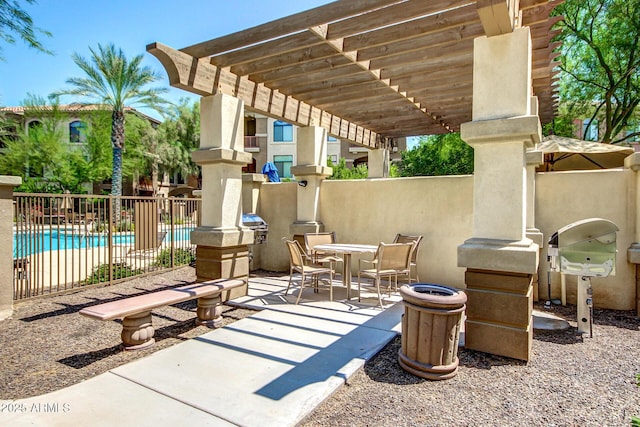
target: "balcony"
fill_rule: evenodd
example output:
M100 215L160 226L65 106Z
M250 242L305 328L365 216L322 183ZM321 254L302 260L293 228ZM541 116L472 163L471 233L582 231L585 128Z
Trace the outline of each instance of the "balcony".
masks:
M267 137L265 136L244 136L244 148L246 152L259 152L261 144L266 143Z

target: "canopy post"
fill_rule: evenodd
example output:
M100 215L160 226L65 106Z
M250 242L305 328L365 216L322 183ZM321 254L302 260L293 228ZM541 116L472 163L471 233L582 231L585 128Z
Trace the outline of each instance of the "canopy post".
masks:
M333 169L327 166L327 133L324 128L317 126L308 126L297 130L297 165L291 168L291 172L295 175L298 184L297 189L297 220L291 225L290 230L293 235L302 235L307 232L317 232L325 230L319 217L320 203L320 188L322 181L333 173Z
M242 224L242 167L252 162L252 154L244 152L244 106L241 100L225 94L215 94L201 99L201 132L200 149L192 153L192 160L202 167L202 204L201 225L191 232L191 242L196 245L196 273L198 281L204 281L222 278L237 278L247 280L249 271L248 246L254 239L254 231ZM223 301L246 294L247 286L224 292Z

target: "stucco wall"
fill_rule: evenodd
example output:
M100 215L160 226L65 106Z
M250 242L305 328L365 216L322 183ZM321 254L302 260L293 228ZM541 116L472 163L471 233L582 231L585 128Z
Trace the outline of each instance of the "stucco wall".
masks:
M450 177L423 177L387 179L324 181L321 186L320 201L320 220L328 231L335 231L340 242L376 244L381 241L391 242L397 232L424 235L418 259L420 281L438 283L464 289L464 269L457 267L457 247L472 236L473 206L473 176L454 176ZM596 307L630 310L635 308L635 265L627 263L626 250L634 240L635 226L635 174L629 170L620 170L538 173L536 180L536 226L543 232L545 243L556 230L572 222L591 217L599 217L613 221L620 229L617 240L618 252L615 277L593 279L594 303ZM285 236L291 237L289 227L296 219L296 205L298 186L294 183L264 183L261 189L257 211L269 224L269 243L256 248L260 268L275 271L287 271L289 264L286 248L280 239ZM541 251L540 274L540 298L546 299L548 266L545 247ZM575 304L576 277L567 276L567 296L569 304ZM558 273L552 273L552 297L560 297L560 279ZM358 256L354 255L353 274L356 274Z
M340 242L376 244L380 242L391 242L397 233L424 235L418 258L420 280L464 288L464 269L457 267L457 247L472 235L472 216L473 180L471 176L450 177L422 177L399 179L388 179L323 181L320 196L320 220L325 226L325 230L335 231ZM259 202L259 213L269 224L269 243L259 248L261 267L268 270L288 271L288 257L285 246L280 239L285 236L290 237L289 225L295 221L297 184L293 183L263 184ZM358 256L354 255L352 264L356 273Z
M536 180L536 226L543 232L545 244L554 232L562 227L578 220L594 217L610 220L618 226L617 243L616 276L592 279L594 306L624 310L635 310L635 265L627 262L626 250L633 243L635 230L635 204L634 185L635 173L627 169L613 169L609 170L538 173ZM540 273L540 298L547 298L547 276L548 268L546 246L541 252ZM566 276L567 290L567 303L576 304L576 286L577 276ZM553 298L560 298L560 273L552 273L551 279L552 289L551 294Z

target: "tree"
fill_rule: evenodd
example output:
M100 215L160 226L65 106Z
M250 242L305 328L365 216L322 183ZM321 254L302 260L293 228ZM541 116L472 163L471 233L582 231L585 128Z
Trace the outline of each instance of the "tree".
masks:
M16 40L14 34L20 38L31 47L39 51L50 54L52 53L46 49L38 39L38 34L51 38L51 33L34 26L32 18L21 6L17 0L0 0L0 39L10 44L15 44ZM26 3L35 4L37 0L24 0ZM0 60L4 60L1 54ZM2 49L0 46L0 54Z
M72 57L74 62L85 73L86 77L75 77L67 80L71 88L59 91L54 95L71 95L85 97L111 107L111 141L113 157L112 178L112 195L118 197L122 195L122 154L125 147L125 108L128 104L132 106L136 104L162 112L162 106L169 103L160 96L166 92L167 88L146 88L147 85L156 81L160 78L151 68L141 65L143 55L137 55L130 62L122 50L117 48L112 44L104 46L98 44L97 50L90 48L91 58L87 59L74 52ZM115 218L119 218L119 211L116 207Z
M559 24L562 32L559 37L562 42L561 55L561 101L567 105L568 113L574 117L590 117L587 127L595 120L602 124L603 133L598 137L602 143L617 143L639 135L638 129L628 134L623 131L631 125L637 126L638 114L637 108L640 101L640 23L640 0L567 0L555 10L565 17Z
M411 176L457 175L473 173L474 158L473 153L473 149L461 139L459 133L450 133L439 135L421 137L417 146L412 149L402 153L402 161L400 167L400 176Z
M82 183L86 181L90 168L85 160L83 151L71 146L63 141L62 122L62 116L56 104L48 105L42 99L32 98L26 102L25 115L26 120L34 118L38 121L32 121L28 129L24 129L16 135L7 135L1 138L4 145L3 154L0 158L0 174L16 175L22 177L23 181L22 185L18 187L16 191L55 193L62 193L66 191L77 193L82 193ZM17 129L17 123L12 128Z
M346 165L346 161L344 158L340 158L338 164L334 164L329 158L328 161L328 166L332 168L333 172L331 176L326 179L335 180L358 179L364 179L368 177L368 170L367 166L362 164L350 169Z
M178 105L169 111L170 118L164 121L159 127L159 137L164 143L158 146L157 153L161 172L170 173L178 172L184 176L193 175L199 173L199 166L192 161L191 157L191 153L199 148L200 138L200 107L198 101L191 104L188 99L181 99Z

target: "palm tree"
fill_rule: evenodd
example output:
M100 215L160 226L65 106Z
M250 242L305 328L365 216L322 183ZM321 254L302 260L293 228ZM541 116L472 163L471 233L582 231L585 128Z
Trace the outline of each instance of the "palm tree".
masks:
M125 107L137 104L161 112L164 105L169 104L160 95L167 92L167 88L145 88L145 86L156 81L160 78L152 69L146 66L141 66L142 55L135 56L130 62L125 56L122 50L117 48L112 44L104 46L98 44L97 50L90 48L91 56L89 60L76 53L72 54L72 59L86 75L85 77L76 77L68 79L66 83L71 84L71 88L59 91L54 95L72 95L85 97L107 106L112 109L111 141L113 152L112 186L111 195L117 197L122 195L122 155L125 144ZM116 212L116 218L120 217Z

